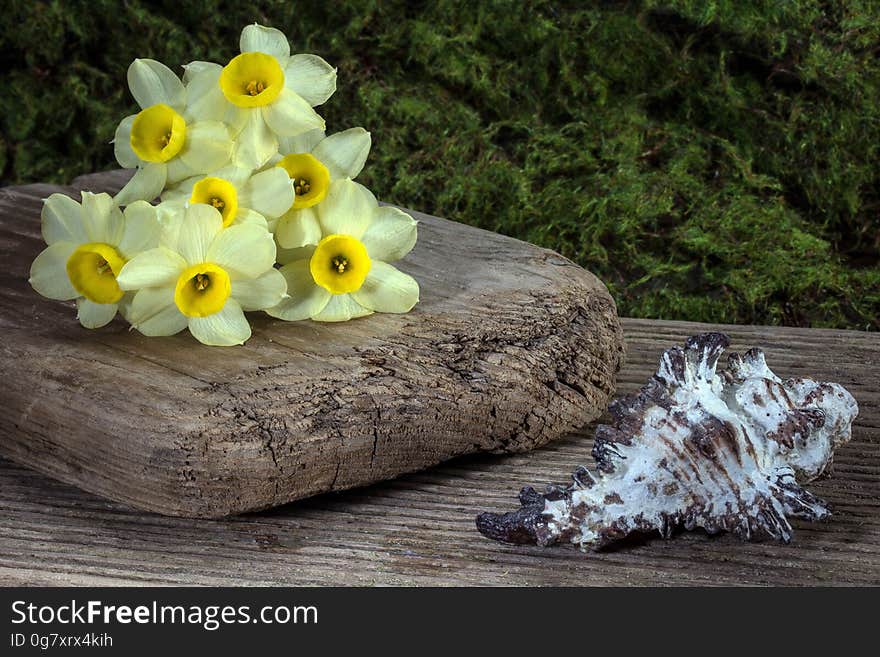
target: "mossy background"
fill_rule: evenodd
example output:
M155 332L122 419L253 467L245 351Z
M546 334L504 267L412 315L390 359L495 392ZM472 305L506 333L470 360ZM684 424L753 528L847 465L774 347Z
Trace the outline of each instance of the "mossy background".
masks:
M3 185L40 181L67 182L78 174L115 167L110 141L119 118L136 110L125 83L126 68L134 57L152 57L174 68L195 58L224 62L237 53L240 28L255 21L283 29L298 51L318 53L339 68L339 91L321 110L331 132L362 124L373 133L373 151L361 179L384 200L484 227L555 249L598 274L614 293L621 314L642 317L877 330L880 326L880 57L880 5L872 0L822 3L805 0L786 2L451 2L211 2L204 0L52 1L6 0L0 21L0 161Z

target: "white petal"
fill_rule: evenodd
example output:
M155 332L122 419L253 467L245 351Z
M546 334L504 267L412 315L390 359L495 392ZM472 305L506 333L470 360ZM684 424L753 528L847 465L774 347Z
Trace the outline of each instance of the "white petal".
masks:
M82 206L73 199L60 193L53 193L46 200L43 206L41 216L41 229L44 240L48 245L61 241L84 243L89 241L85 229L82 211Z
M114 138L114 152L117 162L124 168L135 168L140 162L140 160L131 147L130 139L132 124L136 115L131 115L124 118L117 127Z
M121 239L124 225L124 217L110 195L106 193L95 194L85 191L81 193L84 225L89 241L117 245Z
M200 178L204 176L204 172L200 172L187 165L181 157L174 157L166 163L166 187L176 185L181 181L193 177L198 177Z
M147 163L138 169L132 178L116 195L114 199L118 205L124 206L137 200L151 201L158 197L165 185L167 174L167 166L163 163Z
M308 245L315 245L322 239L322 231L315 208L310 207L296 210L292 209L280 218L275 230L276 239L281 246L286 249L296 248Z
M326 306L318 313L310 318L316 321L333 322L340 322L372 314L373 311L362 306L354 300L350 294L341 294L339 295L332 295Z
M279 150L281 154L304 153L310 153L325 136L324 130L317 128L295 136L287 136L279 138Z
M139 253L125 264L117 277L117 282L122 290L135 290L150 287L173 285L187 265L186 261L178 254L164 247L159 247Z
M350 294L358 303L365 307L378 312L393 313L405 313L412 309L419 301L419 285L410 275L401 272L391 265L380 261L373 261L371 268L361 288Z
M363 193L360 185L348 179L344 179L331 182L326 198L317 206L319 218L325 235L336 234L343 234L352 236L359 239L364 233L372 219L375 208L367 195Z
M178 252L179 239L185 220L186 202L182 203L177 200L164 201L156 206L156 212L160 227L159 238L159 246L163 246L174 252Z
M239 304L233 299L228 299L224 307L218 312L206 317L195 317L189 318L189 329L193 336L204 344L215 346L230 346L244 343L251 335L251 328Z
M309 259L293 261L281 268L280 272L286 280L288 297L284 299L276 306L265 311L271 316L288 321L295 321L307 319L321 312L330 300L331 293L314 283L309 268Z
M315 251L315 245L309 245L302 247L292 248L288 249L278 246L276 241L276 262L281 265L286 265L293 262L305 259L308 262Z
M324 119L318 115L309 103L293 91L284 88L275 102L262 108L263 116L267 124L276 135L285 136L292 136L316 129L324 130L325 124Z
M166 186L161 195L161 202L171 203L179 205L187 202L191 196L194 185L205 177L202 173L199 175L188 177L173 185Z
M210 173L211 176L220 178L226 180L232 184L237 190L241 190L253 173L253 169L239 166L231 162L223 167Z
M362 128L353 128L328 136L315 147L311 153L328 168L332 179L350 178L354 179L361 171L369 154L371 145L371 134Z
M129 259L143 251L154 248L158 245L159 227L155 207L144 201L138 201L125 207L124 215L125 219L123 233L118 245L118 249L125 258Z
M127 293L118 301L117 305L118 314L129 323L129 312L133 298L135 293Z
M222 231L213 239L207 252L206 261L214 263L227 270L232 278L256 278L272 267L275 261L276 250L274 239L267 229L253 224L236 224Z
M186 132L186 143L179 155L180 159L195 172L206 173L220 168L228 162L232 151L233 144L228 129L224 123L216 121L200 121L187 126Z
M156 104L163 103L179 111L183 108L185 97L185 90L183 84L175 73L163 64L151 59L134 59L128 70L127 77L130 90L137 103L144 109Z
M188 94L190 90L188 86L196 76L207 71L213 71L217 73L218 79L223 67L221 65L211 62L196 60L182 66L184 69L183 81L187 88ZM188 95L188 101L192 98Z
M287 284L283 275L274 268L267 271L256 279L238 279L233 281L231 295L242 307L246 311L263 310L274 306L281 302L287 291Z
M331 66L322 58L312 54L297 54L291 57L288 65L284 72L285 76L285 86L295 92L304 99L312 106L320 105L328 100L336 90L336 69Z
M240 132L246 125L249 119L252 114L260 114L260 108L251 108L239 107L231 103L227 103L227 111L223 118L223 122L229 126L230 132L237 140Z
M279 59L283 68L290 55L290 46L287 38L279 29L253 24L245 27L242 31L240 39L240 48L242 53L249 52L260 52L274 56Z
M381 206L374 211L373 219L361 239L371 259L387 262L393 262L400 259L410 252L417 240L417 222L409 215L397 208L386 206Z
M194 63L190 65L200 64L190 76L189 68L184 76L188 78L187 88L187 106L184 118L198 121L205 120L222 121L232 105L225 97L219 84L219 80L222 69L220 65L201 66L202 63Z
M99 328L106 325L116 316L118 308L118 304L99 304L84 298L80 298L77 302L77 317L83 327L91 329Z
M240 205L252 209L266 217L277 217L283 214L290 208L294 201L295 195L293 184L286 170L280 167L273 167L262 172L254 174L240 191L238 199Z
M269 230L267 219L264 216L253 210L240 207L233 222L234 225L245 224L249 224L256 225L265 230Z
M276 153L278 144L276 136L267 126L260 108L249 110L246 123L235 139L235 148L232 161L239 166L252 169L258 169Z
M135 293L126 314L131 325L146 336L167 336L176 334L188 326L188 318L179 311L174 302L174 286L142 289Z
M178 253L186 260L187 264L192 265L208 262L217 262L208 256L213 243L223 229L222 217L219 211L213 207L205 204L194 204L187 207L180 229L177 246Z
M70 300L79 296L71 284L67 275L66 266L68 260L78 246L70 242L61 241L53 244L45 249L36 257L31 266L29 281L34 290L45 297L60 300Z
M359 183L354 182L359 191L363 194L371 208L375 209L379 207L378 201L376 197L370 189Z

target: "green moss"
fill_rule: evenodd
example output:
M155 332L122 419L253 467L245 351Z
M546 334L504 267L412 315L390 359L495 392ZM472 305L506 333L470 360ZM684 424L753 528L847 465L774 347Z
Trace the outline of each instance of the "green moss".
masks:
M593 270L608 283L622 314L721 322L880 329L880 169L877 165L880 139L880 8L870 0L842 3L754 1L603 3L587 9L577 2L456 2L234 3L114 1L71 2L10 0L0 21L0 167L4 184L43 180L64 182L81 173L114 166L109 140L119 119L135 109L124 83L126 67L134 56L154 57L173 66L194 59L226 60L235 53L241 26L255 20L284 29L299 51L315 51L339 67L340 90L322 110L332 131L362 124L374 133L374 149L362 179L385 200L495 230L553 248Z

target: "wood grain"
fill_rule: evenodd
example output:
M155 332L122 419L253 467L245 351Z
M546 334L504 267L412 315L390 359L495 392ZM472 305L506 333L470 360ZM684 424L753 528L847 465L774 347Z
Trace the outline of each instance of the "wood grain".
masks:
M489 232L419 213L419 243L400 266L421 283L421 303L408 315L379 314L343 324L286 323L255 313L251 317L254 334L244 347L221 349L202 346L186 333L168 338L145 338L119 320L96 332L80 328L71 305L41 299L26 283L31 261L43 247L39 227L41 200L53 192L118 190L125 178L117 172L79 178L70 189L36 185L0 190L0 251L6 267L0 277L0 366L5 374L0 385L0 454L84 489L142 509L180 516L215 517L274 506L319 493L365 485L473 452L519 452L547 443L600 414L612 393L622 357L622 337L613 300L598 278L553 252Z
M861 408L850 443L836 453L834 474L808 488L832 503L835 515L829 522L812 525L795 520L795 539L789 546L769 542L743 543L731 537L688 533L667 541L656 539L627 543L612 551L585 554L569 547L546 548L506 546L482 538L474 528L474 515L483 510L508 508L522 484L564 481L577 463L590 463L592 426L532 452L505 456L471 456L374 486L318 496L271 510L230 519L193 521L140 513L124 505L108 502L0 459L0 584L151 585L308 585L875 585L880 584L880 471L880 340L876 334L827 330L731 326L625 319L623 324L629 358L619 377L620 393L635 390L654 371L661 351L700 331L721 330L732 336L732 351L757 346L766 351L769 364L780 376L806 375L843 384L854 394Z

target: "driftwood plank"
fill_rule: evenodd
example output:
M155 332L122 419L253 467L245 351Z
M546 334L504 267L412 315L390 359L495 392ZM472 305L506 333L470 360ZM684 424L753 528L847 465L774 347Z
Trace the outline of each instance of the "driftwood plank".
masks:
M401 265L422 284L422 302L408 315L376 315L341 325L279 322L259 313L252 316L254 335L243 348L207 348L185 334L156 340L129 330L121 319L95 332L80 328L70 305L43 300L26 284L30 263L43 246L39 230L41 199L56 191L114 191L125 182L118 172L80 178L69 188L35 185L0 190L0 249L5 269L0 275L0 367L5 375L0 383L0 454L97 494L146 510L181 516L216 517L278 505L318 493L351 488L427 467L460 455L483 451L512 452L527 450L557 438L603 412L622 358L621 331L612 299L596 277L553 252L489 232L419 213L420 243Z
M302 585L306 584L489 585L742 585L880 584L880 386L876 372L880 363L880 342L876 334L826 330L726 326L625 319L623 324L629 358L618 378L621 393L634 390L653 372L661 351L694 333L718 329L731 335L735 351L755 346L765 349L771 366L782 376L802 374L842 383L854 394L862 409L849 444L837 452L833 477L810 485L811 490L833 503L835 514L829 522L813 525L796 521L794 542L787 546L768 542L744 544L729 536L683 534L671 541L657 539L629 543L609 552L583 554L573 549L506 546L483 539L474 529L474 517L481 510L506 508L522 484L565 480L576 463L590 463L592 426L530 453L501 456L472 456L370 487L319 496L269 511L223 520L192 521L139 513L124 505L108 502L4 460L0 460L0 584L97 584Z

